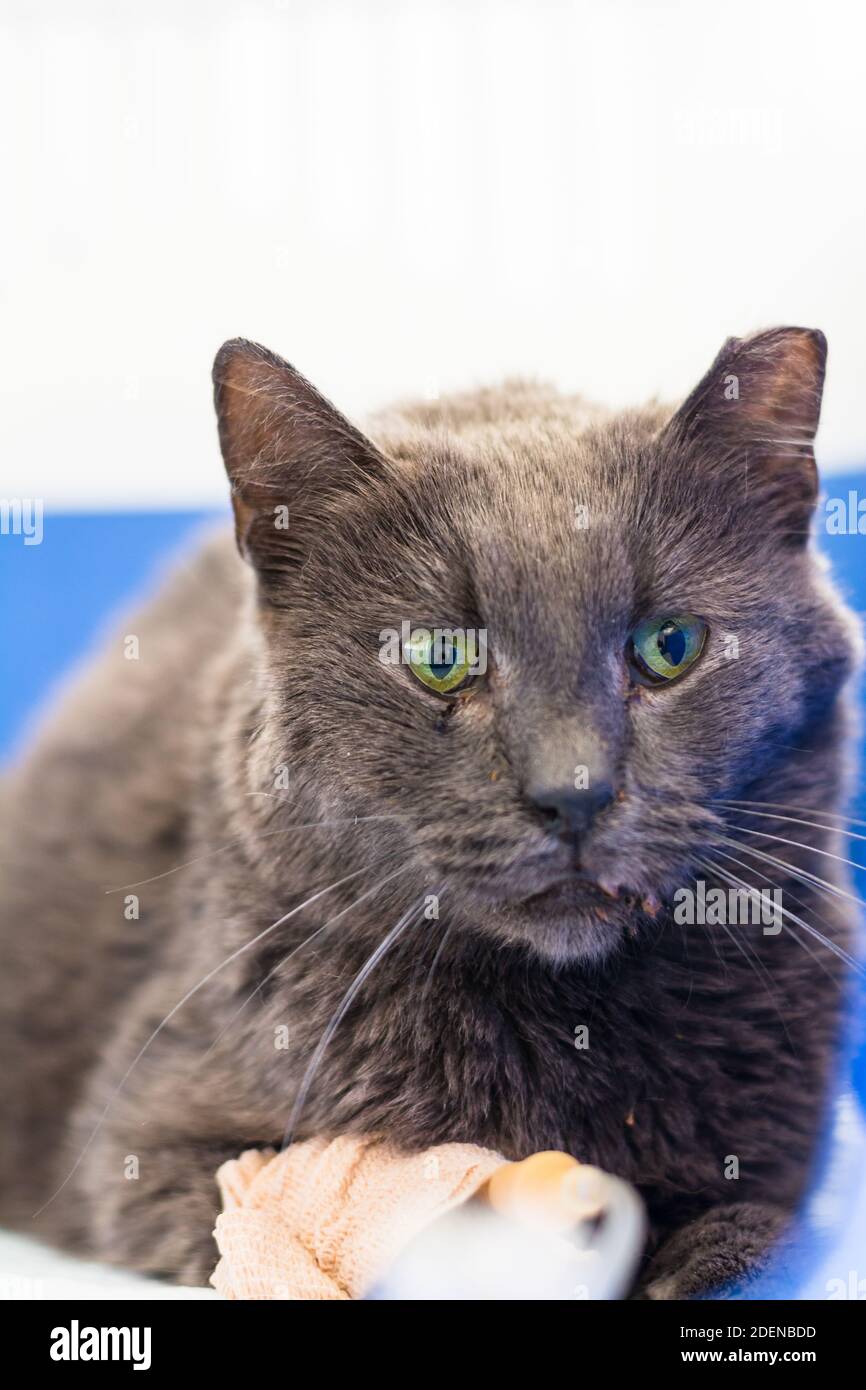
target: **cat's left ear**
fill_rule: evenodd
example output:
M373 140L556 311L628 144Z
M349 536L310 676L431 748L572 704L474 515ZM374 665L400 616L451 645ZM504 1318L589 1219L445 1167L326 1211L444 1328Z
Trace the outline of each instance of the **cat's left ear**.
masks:
M327 525L328 516L341 496L360 491L386 474L389 465L373 444L328 402L301 374L277 355L256 344L238 338L225 343L217 355L213 368L214 395L222 453L231 485L237 543L242 555L254 566L266 591L301 563L310 543Z
M661 443L687 450L697 467L723 471L731 486L742 490L743 497L771 519L777 533L790 545L805 544L819 489L813 443L819 422L827 351L826 339L821 331L792 327L769 330L745 339L728 339L708 372L661 432Z

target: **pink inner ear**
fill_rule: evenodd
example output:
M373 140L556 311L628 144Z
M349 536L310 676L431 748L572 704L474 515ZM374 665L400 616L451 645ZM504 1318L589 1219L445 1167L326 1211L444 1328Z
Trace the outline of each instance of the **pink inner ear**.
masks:
M822 337L805 331L794 330L773 344L773 350L763 362L759 351L755 353L756 361L747 365L740 389L739 404L745 418L755 423L788 429L792 440L805 443L810 441L817 428L820 410L824 365L824 346ZM736 376L736 361L730 371Z
M797 328L781 328L760 333L746 339L729 339L701 381L669 422L666 432L673 442L699 444L702 439L714 448L721 446L733 452L782 442L802 450L810 446L818 425L826 355L826 341L820 332Z
M671 447L692 470L697 469L720 483L733 499L747 500L749 507L760 508L773 535L794 546L808 538L818 487L813 445L819 420L827 344L822 333L802 328L778 328L742 340L729 339L701 381L658 436L661 448Z
M243 556L261 573L278 575L298 564L311 537L322 525L330 504L378 483L387 472L387 462L375 447L292 366L268 350L244 340L232 340L219 351L214 368L215 401L222 452L230 482L238 545ZM287 525L274 524L278 509L287 515Z

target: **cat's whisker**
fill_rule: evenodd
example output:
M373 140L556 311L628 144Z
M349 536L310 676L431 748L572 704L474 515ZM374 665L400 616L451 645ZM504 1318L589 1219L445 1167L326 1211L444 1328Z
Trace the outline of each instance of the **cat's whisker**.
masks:
M866 901L816 874L812 871L801 867L748 843L729 837L720 837L716 843L733 847L775 867L782 869L785 875L792 876L814 891L819 896L825 896L829 899L845 899L856 903L866 909ZM798 847L811 848L808 844L800 846L798 841ZM741 827L731 827L736 830Z
M319 825L354 824L372 820L408 820L408 816L391 813L383 813L364 817L358 816L349 817L342 820L317 821L311 824ZM265 797L281 803L293 804L294 799L290 794L280 795L264 791L252 791L244 794L245 798L260 797ZM300 825L296 828L307 828L306 826Z
M731 830L765 840L787 845L829 858L835 861L859 870L866 872L866 866L834 853L806 843L778 836L764 830L754 830L748 827L737 825L730 825Z
M755 866L745 863L720 847L716 845L714 852L736 864L750 875L756 876L773 889L780 892L785 890L780 889L778 884ZM812 950L807 941L795 933L789 927L789 933L793 939L797 941L811 958L832 981L832 975L821 958ZM788 892L787 896L792 897L795 903L806 911L808 907L799 899ZM829 926L825 919L819 916L818 920ZM749 887L747 880L741 880L744 887Z
M255 996L273 976L295 956L346 915L372 896L403 871L402 867L385 877L313 932L277 962L257 984L227 1021L196 1065L200 1067L205 1063L226 1033Z
M438 964L451 931L451 927L447 926L442 934L425 978L418 1004L418 1015L423 1015L426 1002L430 989L435 971Z
M410 906L375 949L355 976L328 1024L310 1059L293 1106L282 1144L283 1149L288 1148L293 1141L295 1130L316 1074L329 1044L357 994L378 963L402 934L421 907L416 903Z
M866 827L866 821L841 812L822 811L817 813L814 807L804 807L786 803L754 800L750 799L745 801L737 800L718 801L714 804L739 811L742 808L761 807L812 815L819 814L832 820L840 820L848 824ZM832 829L832 824L821 828Z
M828 898L846 898L866 907L866 903L834 884L815 875L811 871L799 868L791 863L749 844L729 837L721 837L715 842L738 849L783 870L786 875L791 875L818 892L824 892Z
M340 826L355 826L373 821L394 820L405 820L402 816L387 814L309 822L256 833L253 837L240 837L236 839L175 866L161 873L142 880L114 888L104 889L106 895L127 891L159 881L196 864L211 858L239 845L249 842L250 838L258 840L274 836L312 829ZM253 793L252 795L269 795L266 793Z
M708 939L715 949L716 958L720 966L725 968L726 973L728 973L728 963L721 950L720 944L714 934L709 934ZM691 873L691 878L697 889L699 881L696 873ZM683 940L686 941L686 932L687 924L683 923ZM698 867L704 868L700 860L694 860Z
M73 1165L57 1188L33 1215L32 1219L38 1218L63 1190L77 1170L102 1126L114 1103L136 1067L150 1047L166 1026L195 994L228 965L255 946L277 929L306 908L327 894L369 870L369 866L364 866L316 893L264 929L225 958L202 977L197 984L188 990L151 1033L139 1050L108 1098L104 1107Z
M732 846L754 856L757 852L754 847L741 844L737 841L726 838L717 842L713 847L714 851L736 863L748 873L756 876L776 890L781 892L780 885L755 865L745 863L721 848L722 844ZM786 888L786 895L805 911L812 912L822 924L832 931L831 924L823 917L815 912L814 907L795 896ZM793 874L797 874L795 867L779 859L778 863ZM806 880L804 885L815 890L816 885ZM816 897L821 895L816 892Z
M779 1006L777 994L773 987L769 973L757 954L749 951L747 943L740 940L730 924L723 922L719 924L750 966L754 969L756 975L763 984L768 997L774 1008L793 1050L794 1045L784 1016ZM749 885L745 881L723 869L709 860L704 861L698 860L699 866L709 868L711 872L721 876L736 887L741 887L751 892Z
M850 970L866 979L866 968L859 962L840 946L822 933L811 924L806 922L781 904L774 904L777 910L801 927L839 958Z
M744 807L736 807L736 813L740 815L747 814L761 818L801 825L808 828L826 831L831 831L857 840L866 842L866 835L859 834L845 829L811 820L800 819L772 812L762 811L751 811Z

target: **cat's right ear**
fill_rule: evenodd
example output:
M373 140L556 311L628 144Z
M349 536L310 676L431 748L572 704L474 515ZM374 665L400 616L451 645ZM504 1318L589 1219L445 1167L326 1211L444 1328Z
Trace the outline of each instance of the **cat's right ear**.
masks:
M768 523L768 531L793 548L805 544L819 489L813 443L819 422L827 349L826 341L821 331L792 327L763 331L745 339L730 338L707 373L660 434L663 445L684 452L691 465L705 473L715 473Z
M362 491L387 471L386 461L371 442L346 419L291 365L261 346L240 338L225 343L218 353L213 368L214 395L221 448L230 483L238 548L259 574L266 589L299 564L316 529L320 527L340 494Z

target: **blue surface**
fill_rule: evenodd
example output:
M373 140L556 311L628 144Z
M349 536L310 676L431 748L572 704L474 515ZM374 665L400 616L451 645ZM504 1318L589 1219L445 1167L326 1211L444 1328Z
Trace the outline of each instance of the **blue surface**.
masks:
M112 618L147 593L187 539L218 515L210 511L182 512L67 513L45 514L43 539L40 545L26 545L22 536L0 534L0 599L2 615L0 650L0 760L6 761L26 740L28 725L63 674L92 648Z
M7 759L26 742L29 722L50 695L59 678L93 646L112 618L147 593L186 541L220 514L208 511L45 515L43 543L28 547L21 536L0 534L0 601L2 605L2 641L0 645L0 759ZM821 543L846 599L861 617L866 616L866 535L821 535ZM866 1043L852 1039L850 1080L862 1103L866 1106ZM866 473L832 477L824 482L827 496L847 498L849 488L866 497ZM866 998L860 989L854 1019L855 1038L862 1037ZM862 776L852 814L866 821L866 801ZM856 874L858 895L866 899L866 871ZM850 857L859 858L853 851L860 842L851 841Z

